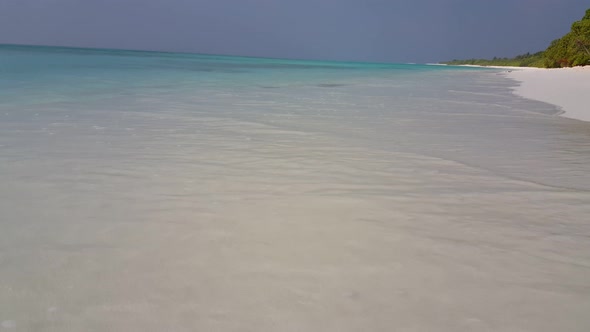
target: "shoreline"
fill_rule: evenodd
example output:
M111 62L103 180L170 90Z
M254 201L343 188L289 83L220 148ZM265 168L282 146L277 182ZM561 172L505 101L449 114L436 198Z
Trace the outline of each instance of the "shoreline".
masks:
M513 93L518 96L548 103L556 106L562 110L556 115L577 120L590 122L590 66L552 69L531 67L491 66L463 65L469 67L474 67L498 69L504 69L508 71L502 73L508 78L516 81L520 84L513 89Z
M516 80L520 85L514 88L513 93L524 98L533 99L552 104L558 106L562 111L558 116L584 121L590 121L590 66L583 67L564 68L554 69L530 68L515 70L507 73L506 77Z

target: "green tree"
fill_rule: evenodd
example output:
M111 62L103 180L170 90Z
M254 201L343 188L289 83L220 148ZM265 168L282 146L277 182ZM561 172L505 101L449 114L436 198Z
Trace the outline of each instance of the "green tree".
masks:
M553 68L558 67L577 66L590 64L590 8L586 13L582 20L573 23L570 32L561 38L552 42L551 44L545 52L545 59L544 63L546 67Z
M576 22L572 26L571 32L574 36L574 40L577 46L588 55L590 55L590 17L589 19Z
M446 64L466 64L489 65L512 66L524 66L545 67L552 68L590 65L590 9L588 9L582 19L573 23L570 32L559 39L554 40L545 51L532 54L528 53L517 56L513 58L502 58L494 57L493 60L480 59L460 60L454 60Z

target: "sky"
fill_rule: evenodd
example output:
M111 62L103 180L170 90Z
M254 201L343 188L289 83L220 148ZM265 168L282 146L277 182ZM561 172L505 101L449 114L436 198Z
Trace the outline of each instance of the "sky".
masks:
M424 63L456 59L502 57L543 50L553 40L568 32L572 22L581 19L590 5L589 0L292 0L0 0L0 43L94 47L170 51L306 59Z

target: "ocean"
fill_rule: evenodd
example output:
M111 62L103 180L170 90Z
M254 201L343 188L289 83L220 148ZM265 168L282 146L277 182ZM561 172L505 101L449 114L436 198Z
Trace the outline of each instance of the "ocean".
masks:
M558 107L511 94L517 83L504 77L503 70L427 65L309 61L155 52L0 45L0 331L587 331L590 327L590 148L590 123L558 117Z

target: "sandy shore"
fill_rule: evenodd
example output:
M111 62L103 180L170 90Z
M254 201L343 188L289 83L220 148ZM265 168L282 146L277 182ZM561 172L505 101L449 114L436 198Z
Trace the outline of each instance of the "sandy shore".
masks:
M528 68L517 68L506 75L522 83L514 92L518 95L526 98L533 99L556 105L562 108L564 112L561 116L584 121L590 121L590 66L583 67L554 69Z
M514 94L527 98L541 101L555 105L561 108L563 112L560 116L585 121L590 121L590 66L570 68L549 69L529 67L491 66L482 66L486 68L504 69L508 71L506 76L521 83L514 90ZM478 65L460 65L466 67L483 67Z

